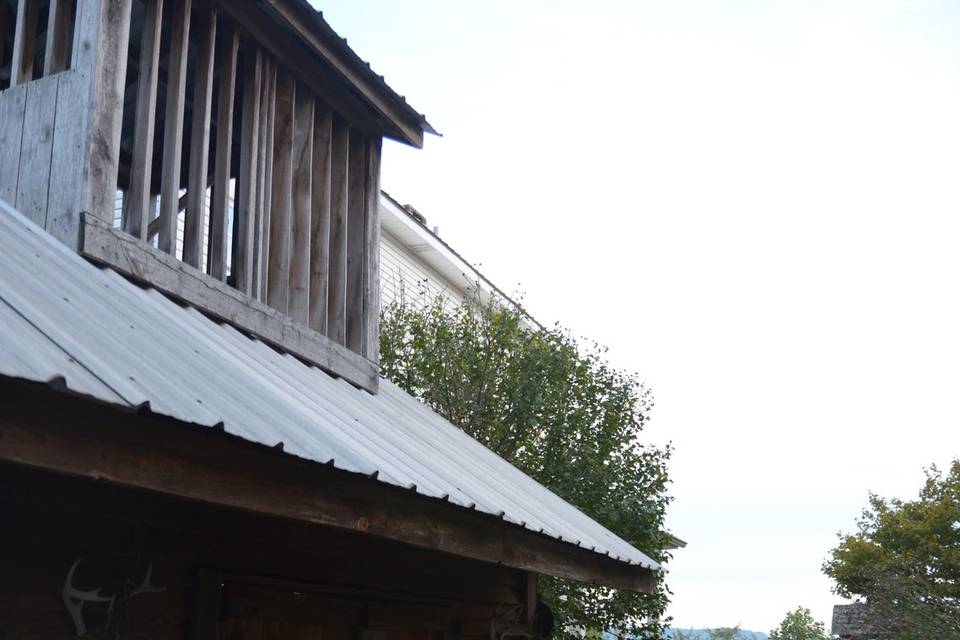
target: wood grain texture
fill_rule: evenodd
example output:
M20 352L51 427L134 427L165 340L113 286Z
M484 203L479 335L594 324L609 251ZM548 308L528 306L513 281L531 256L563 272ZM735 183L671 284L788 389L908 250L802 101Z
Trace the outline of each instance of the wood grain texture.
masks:
M44 76L60 72L68 68L69 64L68 56L73 34L75 0L50 0L48 18L46 46L44 62Z
M20 156L19 178L14 206L22 213L42 227L45 226L48 207L48 196L51 186L51 170L59 78L55 77L48 77L30 82L23 87L27 89L25 114L23 121L23 140Z
M331 178L331 143L333 114L329 108L321 103L315 107L315 117L313 149L313 175L311 207L310 258L309 327L323 334L327 334L327 314L330 248Z
M33 78L33 71L35 51L35 45L40 7L40 0L18 0L14 36L13 52L11 61L10 82L11 87L30 82Z
M210 219L207 272L222 282L226 279L226 256L229 239L228 212L232 199L231 188L234 106L235 102L239 33L231 22L225 21L222 45L218 54L218 102L214 178Z
M381 150L382 140L377 136L367 137L366 159L364 238L363 317L361 353L368 359L375 363L379 362L380 278L380 218L379 214Z
M110 267L138 281L147 283L161 291L184 301L207 314L225 321L273 345L373 393L377 391L379 378L377 368L367 360L306 327L294 322L287 316L191 266L90 216L83 219L81 254Z
M366 157L367 141L365 134L351 128L349 138L348 201L347 242L346 313L346 347L358 353L362 353L364 332L363 321L364 296L363 285L366 259L365 250L365 224L367 197L366 191L367 163Z
M252 294L254 247L254 227L256 220L257 188L256 165L258 155L260 116L260 94L262 82L262 51L258 45L247 51L243 66L243 85L240 140L240 161L237 180L237 191L234 209L234 231L231 273L234 279L234 285L240 292Z
M293 169L294 138L295 80L288 74L278 72L276 90L273 147L271 211L269 234L270 244L267 273L268 285L267 303L279 311L287 314L289 301L289 281L291 250Z
M134 142L128 195L131 203L123 220L123 227L126 232L140 239L147 239L147 227L155 213L149 209L151 193L154 137L160 50L161 20L163 13L163 0L146 0L144 23L141 39L134 132Z
M329 251L329 263L327 335L338 344L346 344L346 300L347 278L347 234L349 159L350 146L349 141L349 124L334 114L332 129L331 156L331 213Z
M263 183L264 187L262 217L263 230L262 235L263 240L260 245L260 290L258 299L267 302L269 284L267 274L269 265L270 243L269 238L272 214L273 156L276 109L277 65L275 61L271 60L267 80L267 88L265 97L267 109L265 120L264 138L266 142L266 151L263 157L264 164L263 171Z
M265 284L267 263L266 254L269 248L269 232L270 224L268 203L271 197L267 181L268 164L272 159L272 151L269 145L268 127L270 110L273 99L272 89L275 81L275 64L271 58L264 56L263 63L263 76L260 95L260 121L257 133L258 137L258 154L256 166L257 198L255 227L252 296L260 300L264 300Z
M295 103L293 150L291 245L288 303L288 312L291 317L305 326L309 325L310 293L311 223L313 187L313 151L315 107L316 97L298 84Z
M27 87L22 86L0 91L0 199L4 200L11 204L15 204L20 167L21 146L27 95Z
M217 21L217 9L212 6L201 12L201 22L198 27L200 41L194 67L194 89L192 107L191 139L189 158L189 171L183 245L183 261L202 269L201 260L203 251L206 222L209 159Z
M177 250L178 216L178 203L180 196L183 130L185 111L185 93L187 73L188 49L192 0L173 0L174 6L170 27L171 33L168 62L167 90L164 124L160 209L159 249L173 256Z

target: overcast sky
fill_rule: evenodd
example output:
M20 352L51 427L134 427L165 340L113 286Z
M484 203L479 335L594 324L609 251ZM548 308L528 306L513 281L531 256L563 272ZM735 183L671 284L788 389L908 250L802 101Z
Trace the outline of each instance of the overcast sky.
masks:
M904 497L916 495L924 466L960 454L960 270L960 3L943 0L768 0L570 1L562 0L315 0L333 27L444 134L417 151L392 142L384 146L383 187L399 200L416 206L451 244L504 289L522 290L535 316L608 344L615 363L639 372L657 395L649 440L675 443L670 529L690 543L671 563L669 582L675 594L671 612L678 626L734 625L766 632L799 604L827 622L835 598L819 569L839 530L850 530L870 491Z

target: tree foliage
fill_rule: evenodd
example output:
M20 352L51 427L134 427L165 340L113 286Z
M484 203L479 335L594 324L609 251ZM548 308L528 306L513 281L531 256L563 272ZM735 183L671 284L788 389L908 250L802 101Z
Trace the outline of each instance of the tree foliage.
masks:
M666 463L671 450L641 444L639 438L652 406L651 393L634 376L609 365L604 350L595 345L585 348L561 330L534 327L520 310L476 302L457 307L440 297L424 308L399 302L384 308L381 327L381 372L475 438L635 546L659 560L665 560L664 512L668 503ZM670 592L659 575L653 595L636 594L551 578L541 579L541 594L557 618L557 634L579 637L573 629L613 630L639 637L660 638L665 625L664 613Z
M769 640L829 640L830 636L826 631L824 624L814 619L810 610L803 607L799 607L795 610L787 613L784 619L777 628L771 631L769 635Z
M859 597L866 600L872 635L882 638L909 640L925 638L960 639L960 460L955 460L946 474L933 467L927 471L927 478L917 500L906 501L870 496L869 505L860 518L857 533L842 536L824 566L825 573L836 581L836 593L846 597Z

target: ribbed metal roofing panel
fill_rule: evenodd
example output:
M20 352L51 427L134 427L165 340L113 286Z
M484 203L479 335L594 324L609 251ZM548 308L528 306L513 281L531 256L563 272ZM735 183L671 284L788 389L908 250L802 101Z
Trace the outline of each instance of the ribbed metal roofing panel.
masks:
M97 268L64 246L0 200L0 375L50 383L109 403L131 407L148 406L153 412L202 426L222 425L226 432L270 447L282 442L286 453L360 474L503 518L507 521L626 562L656 569L657 563L573 507L387 380L381 380L380 392L374 396L188 307L181 306L155 290L138 287L110 269Z

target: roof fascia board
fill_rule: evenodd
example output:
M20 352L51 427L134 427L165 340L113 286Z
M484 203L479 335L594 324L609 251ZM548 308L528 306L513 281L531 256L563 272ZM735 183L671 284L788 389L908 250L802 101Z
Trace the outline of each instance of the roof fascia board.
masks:
M417 113L403 99L388 88L384 82L377 83L373 81L374 73L354 52L355 61L350 61L345 54L352 53L345 40L340 38L308 3L298 0L262 0L263 5L278 19L298 36L344 80L354 87L369 105L387 121L396 128L399 135L390 135L417 148L422 148L424 131L436 133L419 113L418 122L412 122L411 114Z

